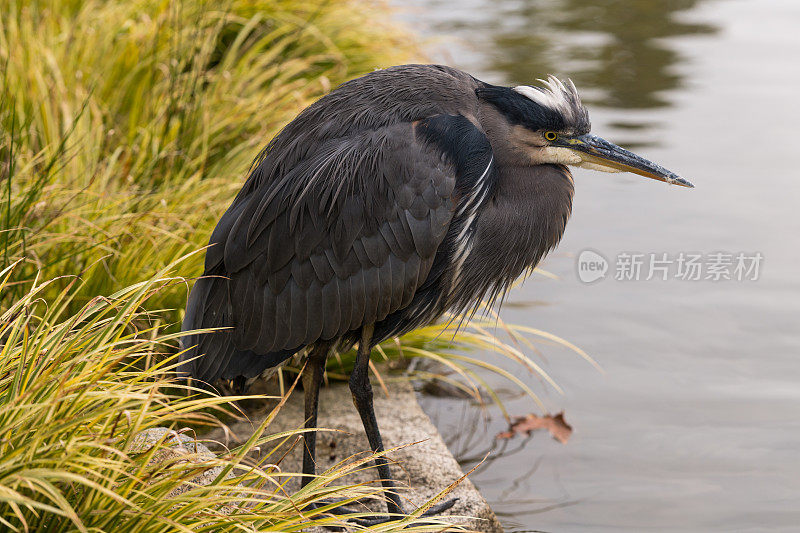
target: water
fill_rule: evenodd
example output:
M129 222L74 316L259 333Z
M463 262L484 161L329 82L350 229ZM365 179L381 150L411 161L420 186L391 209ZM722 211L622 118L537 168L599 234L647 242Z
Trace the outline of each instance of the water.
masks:
M503 319L548 330L586 349L605 368L603 374L561 348L544 346L545 367L566 392L562 397L529 377L552 411L564 409L576 432L566 446L542 435L505 444L473 477L510 531L800 531L800 259L800 178L798 154L800 115L800 2L793 0L728 1L568 0L468 0L456 3L433 0L414 0L401 16L425 36L438 38L428 46L431 56L495 83L530 83L548 73L572 77L590 105L594 133L635 150L692 180L697 188L691 191L630 175L576 171L575 211L562 244L542 266L560 279L532 278L512 294ZM670 253L720 251L764 254L758 281L615 281L613 263L619 252ZM468 467L492 447L492 436L505 425L498 415L485 425L474 408L458 400L424 399L425 407ZM589 247L613 262L605 280L586 285L576 277L576 256ZM536 409L528 399L510 399L509 410L519 415Z

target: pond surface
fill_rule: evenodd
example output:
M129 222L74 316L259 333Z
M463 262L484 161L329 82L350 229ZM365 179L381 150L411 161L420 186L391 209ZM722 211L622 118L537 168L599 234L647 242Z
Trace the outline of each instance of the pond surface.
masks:
M527 378L553 413L563 409L576 432L565 446L542 434L510 442L472 476L510 531L800 531L800 153L800 3L795 0L681 0L666 2L643 0L466 0L459 2L415 0L398 16L433 41L428 48L432 58L464 69L489 82L510 84L531 83L549 73L573 78L590 109L594 133L633 149L688 178L697 186L693 191L630 175L575 171L576 192L573 216L561 245L541 266L559 279L535 276L513 292L501 315L505 320L546 330L581 346L605 369L603 374L564 348L541 346L545 367L565 391L562 397L531 376ZM480 459L505 424L495 410L488 424L464 401L426 398L423 403L467 468ZM704 278L729 259L712 257L716 253L762 257L756 281L677 279L677 258L700 253ZM588 285L578 278L577 257L590 248L609 261L606 277ZM626 252L643 260L641 280L618 281ZM651 254L667 254L668 280L647 279ZM528 398L510 398L506 404L514 415L537 410Z

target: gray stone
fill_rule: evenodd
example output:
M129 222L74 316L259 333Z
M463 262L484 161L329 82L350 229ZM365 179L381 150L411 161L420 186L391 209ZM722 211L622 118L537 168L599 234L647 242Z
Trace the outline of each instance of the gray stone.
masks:
M462 478L463 473L433 425L418 404L414 391L407 382L389 383L390 398L375 384L375 410L386 448L405 446L388 454L394 475L399 484L411 488L403 492L407 508L411 509L425 502L452 483ZM317 449L318 472L353 455L369 449L360 419L353 405L348 387L342 383L322 388L320 402L319 427L340 431L319 433ZM447 496L458 498L457 505L439 516L453 516L452 522L471 530L489 532L501 532L502 528L485 500L469 480L465 479ZM208 435L208 439L219 441L229 447L239 444L248 438L275 404L267 403L257 407L249 406L246 412L251 421L229 425L233 435L218 431ZM301 428L304 418L302 390L296 390L267 429L267 434ZM302 468L302 444L296 441L280 464L281 471L300 472ZM378 475L373 467L344 477L343 483L355 483L376 480ZM299 487L299 480L295 478L288 485L289 491ZM385 510L381 501L376 509ZM274 456L279 458L284 451L279 451ZM475 518L456 518L466 516Z
M171 461L183 461L195 468L210 460L216 459L216 455L202 443L185 433L181 433L162 427L155 427L143 431L134 436L128 453L142 453L146 452L163 439L165 445L155 452L149 464L156 464ZM173 490L168 496L172 497L184 493L193 486L210 484L222 471L222 466L215 466L206 470L191 480L191 483L186 483ZM234 474L228 474L229 479Z

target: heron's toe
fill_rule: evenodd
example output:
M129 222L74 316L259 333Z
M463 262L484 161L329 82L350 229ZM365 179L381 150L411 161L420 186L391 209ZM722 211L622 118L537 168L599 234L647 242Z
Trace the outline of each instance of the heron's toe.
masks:
M347 521L364 526L370 526L385 523L392 521L399 520L406 517L410 514L403 513L401 514L396 514L388 515L378 518L355 518ZM420 518L431 517L435 516L453 507L460 498L452 498L434 505L420 515Z

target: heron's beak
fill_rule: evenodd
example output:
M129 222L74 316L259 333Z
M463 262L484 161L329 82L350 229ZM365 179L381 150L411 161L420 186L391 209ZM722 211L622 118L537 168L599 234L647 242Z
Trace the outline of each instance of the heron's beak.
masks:
M601 138L590 134L562 138L559 144L576 152L581 156L580 166L610 172L630 172L671 184L692 188L695 187L691 183L672 172L652 162Z

